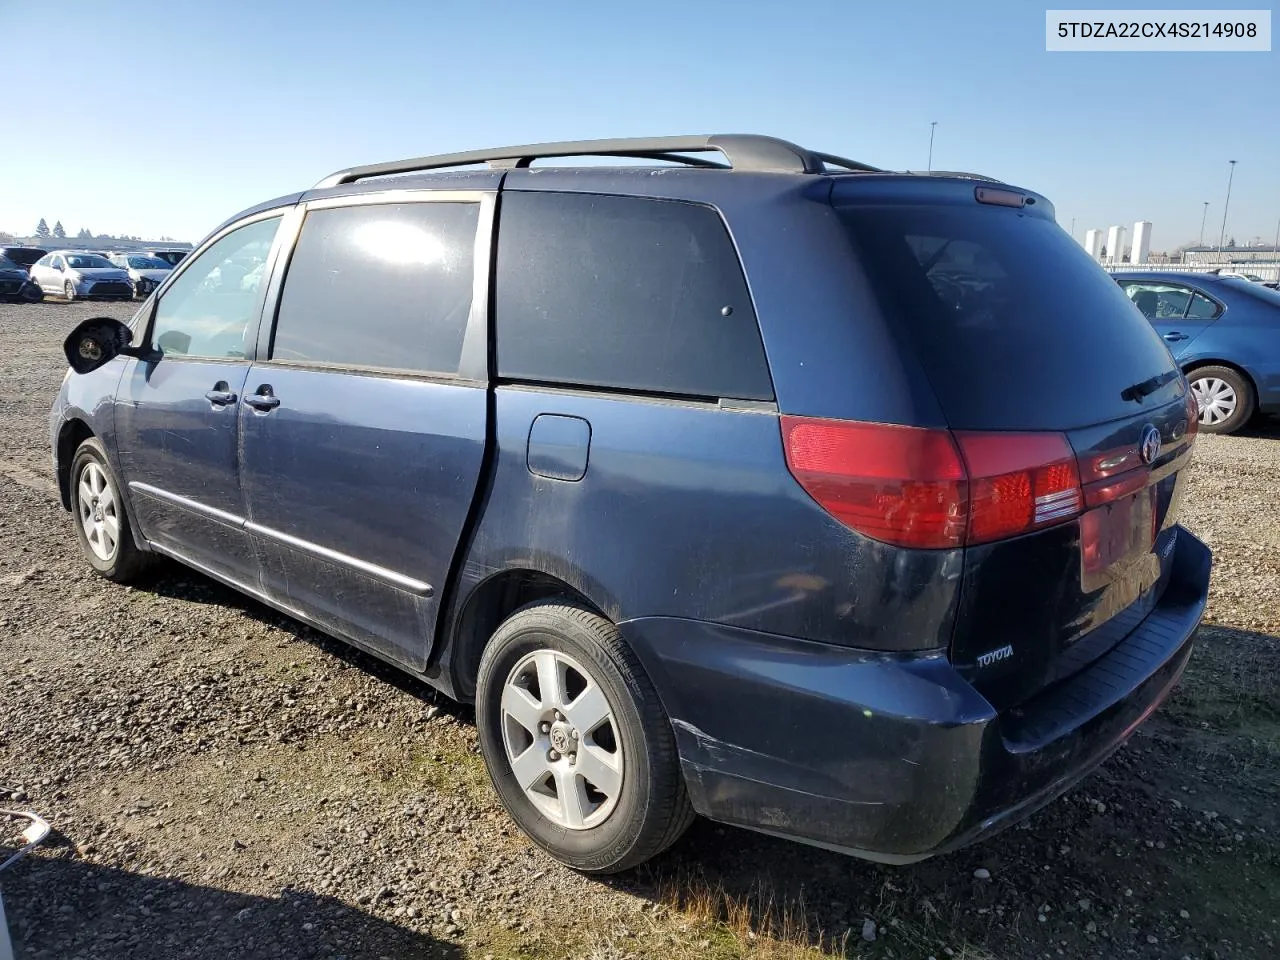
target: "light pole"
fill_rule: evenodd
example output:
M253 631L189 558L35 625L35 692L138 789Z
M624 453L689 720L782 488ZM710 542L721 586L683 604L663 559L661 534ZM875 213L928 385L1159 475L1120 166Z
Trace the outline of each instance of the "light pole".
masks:
M1236 160L1229 160L1230 168L1226 199L1224 203L1224 213L1220 235L1218 250L1219 255L1218 259L1219 265L1221 262L1221 255L1225 239L1225 231L1227 220L1231 190Z
M1273 261L1277 266L1276 280L1280 282L1280 219L1278 219L1275 239L1273 243Z
M931 172L932 166L932 154L934 139L935 129L937 125L937 121L930 122L930 136L928 157L927 168L927 172Z
M1204 236L1205 224L1207 217L1207 213L1210 203L1206 200L1203 204L1202 224L1200 231L1200 237L1198 246L1203 247L1204 243Z

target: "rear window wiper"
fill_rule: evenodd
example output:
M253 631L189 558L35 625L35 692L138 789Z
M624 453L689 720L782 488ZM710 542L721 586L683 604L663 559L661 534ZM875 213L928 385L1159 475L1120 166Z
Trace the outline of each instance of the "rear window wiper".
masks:
M1155 392L1163 386L1178 377L1178 371L1174 369L1152 377L1122 390L1120 395L1122 400L1140 402L1147 396Z

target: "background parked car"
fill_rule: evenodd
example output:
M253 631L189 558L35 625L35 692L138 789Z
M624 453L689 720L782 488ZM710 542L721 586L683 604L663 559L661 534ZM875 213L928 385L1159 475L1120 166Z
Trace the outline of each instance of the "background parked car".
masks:
M0 248L0 256L9 261L29 271L30 267L43 257L48 251L42 248L23 246L5 246Z
M113 264L106 258L96 253L61 250L47 254L31 267L31 279L39 285L44 292L64 296L68 301L80 298L99 298L132 299L134 295L134 286L127 271Z
M1200 408L1200 429L1215 433L1233 433L1243 427L1256 412L1280 414L1280 293L1260 283L1224 275L1150 272L1117 274L1118 283L1164 338L1190 382Z
M0 256L0 302L38 302L44 297L40 287L31 281L26 266L9 260L5 256Z
M166 260L142 254L117 254L109 257L111 263L127 271L135 287L136 294L143 297L148 296L172 271L174 265Z
M140 251L144 255L163 260L172 266L176 266L190 251L189 250L162 248Z

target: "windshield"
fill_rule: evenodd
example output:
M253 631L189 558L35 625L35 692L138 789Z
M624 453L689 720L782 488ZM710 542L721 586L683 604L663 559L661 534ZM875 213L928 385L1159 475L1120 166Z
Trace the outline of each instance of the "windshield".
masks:
M109 268L113 266L106 258L98 255L86 254L73 254L66 256L68 266L72 268L81 269Z
M19 268L20 265L15 263L0 254L0 269L8 269Z
M128 264L131 268L138 269L171 269L172 265L165 261L154 257L136 256L128 257Z
M1258 283L1246 280L1233 278L1225 278L1220 281L1222 287L1241 293L1280 308L1280 291L1275 290Z

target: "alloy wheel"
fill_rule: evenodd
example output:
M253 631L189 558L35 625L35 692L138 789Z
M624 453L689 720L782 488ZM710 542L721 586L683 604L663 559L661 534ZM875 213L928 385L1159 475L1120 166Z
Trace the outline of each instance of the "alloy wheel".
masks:
M97 558L109 563L119 549L120 527L118 502L113 486L100 465L93 461L86 463L80 474L78 489L79 516L89 547Z
M608 818L621 795L624 773L624 756L614 711L600 686L577 660L559 651L539 649L523 657L510 672L502 689L501 728L507 761L522 792L543 816L570 831L593 828Z

